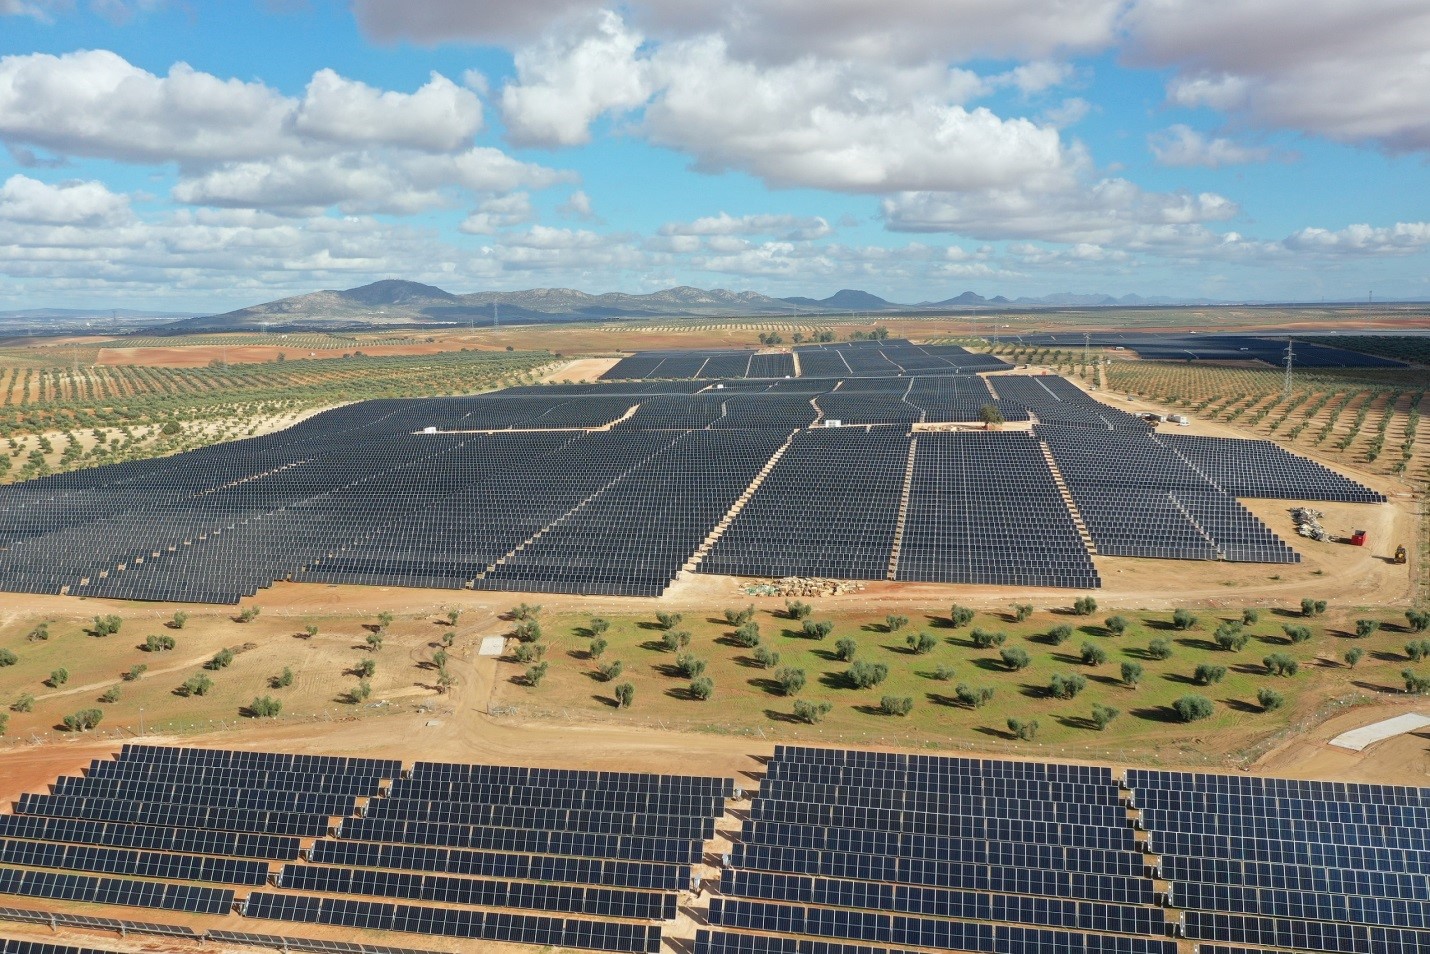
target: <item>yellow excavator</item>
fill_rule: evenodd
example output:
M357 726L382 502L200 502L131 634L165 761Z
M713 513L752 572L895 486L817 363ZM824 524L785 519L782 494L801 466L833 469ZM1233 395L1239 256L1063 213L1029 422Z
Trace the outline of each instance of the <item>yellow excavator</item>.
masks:
M1394 556L1394 564L1405 564L1407 561L1407 550L1405 546L1402 545L1397 547Z

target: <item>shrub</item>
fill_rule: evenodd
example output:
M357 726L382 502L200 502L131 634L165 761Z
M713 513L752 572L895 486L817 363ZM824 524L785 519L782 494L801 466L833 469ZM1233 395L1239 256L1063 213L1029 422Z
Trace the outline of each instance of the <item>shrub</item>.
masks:
M319 626L312 624L310 624L305 627L305 632L308 638L313 638L319 633Z
M592 659L598 659L604 654L608 647L608 641L603 638L597 637L590 642L587 647L588 656Z
M1121 666L1121 675L1123 683L1128 686L1135 688L1140 682L1143 675L1143 668L1139 663L1133 662L1124 662Z
M1260 613L1257 609L1251 608L1243 609L1242 618L1242 623L1248 626L1256 624L1260 619Z
M1381 625L1380 621L1371 619L1357 619L1355 622L1355 634L1357 638L1366 638L1374 634L1380 629Z
M50 673L48 680L50 686L57 689L67 683L70 675L66 668L60 667Z
M750 605L741 610L726 609L724 613L724 617L727 623L732 627L738 627L753 620L755 613L754 607Z
M1066 624L1061 624L1050 629L1048 635L1051 641L1056 645L1061 645L1074 634L1071 626Z
M623 663L619 660L613 660L611 662L599 665L597 669L602 681L609 682L619 677L623 671Z
M780 686L783 696L793 696L798 694L806 684L806 675L805 670L791 667L786 667L776 671L775 680Z
M1194 673L1193 679L1199 685L1205 686L1221 682L1227 673L1226 667L1218 665L1206 664L1199 664Z
M1349 667L1354 668L1364 655L1364 650L1358 647L1350 648L1345 654L1343 658Z
M238 620L243 623L249 623L260 615L260 608L251 606L244 609L239 615Z
M954 604L951 609L949 618L951 625L955 628L959 628L966 625L972 621L975 615L974 610Z
M867 689L879 685L887 678L888 672L887 665L880 663L870 663L859 661L853 663L846 673L848 679L856 688Z
M674 613L658 612L656 615L658 623L662 629L667 630L673 629L683 621L683 616L679 613Z
M290 667L285 667L280 674L270 678L270 686L275 689L287 688L291 686L294 680L294 675Z
M7 649L0 649L0 667L7 667L15 665L19 658L11 651Z
M541 605L531 605L523 602L512 609L508 614L512 620L525 621L534 620L540 613L542 609ZM388 623L391 619L390 614L382 614L388 616Z
M1249 639L1248 635L1242 631L1239 627L1233 628L1228 624L1224 624L1215 631L1213 639L1217 646L1224 651L1238 651L1244 648Z
M542 636L542 629L539 622L533 618L519 622L512 633L519 642L535 642L540 640ZM377 646L381 646L381 639L380 634L369 634L368 640L371 645L374 637L378 638Z
M823 640L833 631L833 623L829 621L817 621L806 619L802 625L802 631L806 637L818 640Z
M445 618L450 626L455 627L461 615L461 611L457 609L451 609L446 614Z
M1263 688L1258 691L1257 696L1258 701L1263 711L1271 711L1281 707L1284 702L1284 697L1278 692L1269 688Z
M11 704L10 709L15 712L22 713L27 713L32 711L35 699L33 695L28 693L23 693L15 702Z
M234 653L228 649L223 649L214 655L209 661L204 664L207 669L214 671L220 670L228 667L232 662L234 658Z
M1156 638L1151 640L1146 650L1147 655L1154 660L1164 660L1168 659L1172 656L1173 650L1172 643L1168 640L1164 638Z
M145 651L151 653L159 653L173 650L176 646L176 641L174 637L166 635L151 634L146 637L144 648Z
M632 705L635 691L635 687L629 683L623 683L614 688L614 690L619 708L630 708Z
M380 632L369 632L365 638L365 642L371 652L376 652L382 648L384 641L384 634Z
M1430 677L1421 676L1409 669L1404 669L1401 674L1405 682L1407 692L1415 694L1423 694L1430 693Z
M1299 671L1299 664L1294 658L1282 653L1273 653L1264 658L1263 663L1269 675L1286 676L1293 676Z
M1072 607L1074 614L1081 616L1088 616L1096 612L1098 605L1096 599L1090 596L1086 596L1075 600Z
M6 713L0 713L0 736L2 736L6 733L8 726L9 715Z
M759 645L760 641L759 624L752 621L742 625L735 630L733 638L737 645L744 648L753 648Z
M107 704L111 704L118 701L121 695L121 689L117 686L113 686L107 690L100 696L98 701Z
M1008 718L1007 723L1008 728L1018 740L1033 741L1040 726L1038 720L1021 720L1014 718Z
M1304 617L1313 617L1318 616L1324 613L1327 607L1327 601L1323 600L1315 600L1308 598L1303 598L1300 604L1301 612Z
M883 714L894 716L906 716L911 712L914 700L910 697L901 697L886 695L880 699L880 709Z
M549 663L544 661L532 666L527 669L523 676L523 680L527 686L534 687L538 686L548 672Z
M1177 716L1184 722L1192 722L1210 717L1214 711L1214 705L1211 700L1199 695L1186 695L1173 702L1172 707Z
M181 611L176 611L168 624L172 629L181 630L185 627L188 619L188 613Z
M1409 628L1414 632L1423 632L1430 628L1430 611L1419 611L1414 609L1406 611L1406 617Z
M1105 626L1108 632L1114 636L1123 636L1129 627L1129 622L1126 617L1119 615L1115 615L1105 619Z
M778 664L780 660L780 654L764 647L758 647L752 655L757 664L766 669L772 668Z
M794 703L794 714L796 718L808 724L814 724L819 722L833 709L829 702L815 702L799 700Z
M1085 689L1087 682L1086 678L1077 674L1055 674L1051 679L1049 689L1050 694L1056 698L1063 699L1072 699Z
M1026 668L1031 662L1031 658L1028 652L1020 647L1009 647L1001 650L1000 657L1009 670L1016 671Z
M1031 604L1013 604L1015 621L1019 622L1023 622L1030 618L1034 611L1034 606Z
M708 677L701 677L692 681L688 690L690 694L694 699L702 701L708 700L713 695L714 689L714 681Z
M147 665L143 664L137 664L130 667L130 669L123 674L122 678L126 681L136 681L147 669Z
M207 676L201 673L191 677L180 686L180 694L184 696L205 696L213 685L213 681Z
M695 679L704 674L707 665L705 661L700 659L689 653L681 653L676 660L676 670L687 679Z
M41 622L27 635L26 639L30 642L47 641L49 638L49 622Z
M281 700L266 695L262 697L254 697L248 708L249 712L253 717L264 718L274 718L281 712L283 704Z
M1006 640L1006 634L974 627L970 635L971 640L976 648L986 649L1001 646Z
M355 687L349 693L350 701L355 704L364 702L371 696L372 690L371 684L366 681L359 681Z
M813 608L811 604L797 600L787 600L785 604L786 615L788 619L797 620L803 620L807 618L812 614Z
M940 664L935 669L931 677L939 681L948 681L954 676L955 670L951 667L945 664Z
M1083 663L1092 666L1096 666L1104 664L1107 660L1108 656L1106 651L1102 648L1092 643L1086 643L1082 646L1080 657Z
M922 631L915 635L911 633L906 639L907 644L918 654L922 655L931 652L938 644L938 638L926 631Z
M1185 631L1195 627L1198 621L1196 616L1186 609L1179 608L1174 611L1172 619L1174 627L1179 630Z
M851 638L845 637L836 641L835 646L836 655L841 661L852 662L857 654L857 643Z
M1099 731L1104 731L1119 714L1119 710L1115 708L1099 704L1093 704L1091 711L1091 720Z
M68 732L84 732L96 727L101 721L103 717L103 711L92 707L63 717L62 722Z
M441 635L440 642L443 647L449 648L453 646L456 636L455 630L447 630Z
M102 617L94 616L92 631L95 636L102 637L112 635L119 632L123 622L122 618L116 615L109 615Z
M1407 643L1405 647L1406 655L1413 661L1420 662L1430 655L1430 640L1414 640Z
M598 616L592 616L586 628L593 637L599 637L609 630L610 624L609 620Z
M958 702L970 708L977 709L991 701L995 694L995 689L991 687L972 687L960 683L955 689L955 696Z
M1299 644L1309 641L1312 637L1312 632L1308 627L1301 625L1284 624L1283 631L1288 639L1295 644Z
M667 651L677 651L689 645L691 641L691 635L688 631L682 630L669 630L662 634L662 644Z

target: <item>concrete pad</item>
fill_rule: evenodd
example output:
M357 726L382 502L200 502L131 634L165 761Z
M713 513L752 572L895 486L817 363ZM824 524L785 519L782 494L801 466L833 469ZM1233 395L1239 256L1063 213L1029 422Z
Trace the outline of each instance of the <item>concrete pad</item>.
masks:
M1430 725L1430 716L1417 713L1411 713L1378 722L1348 731L1330 740L1329 744L1354 751L1361 751L1372 744L1398 735L1413 732Z
M505 638L501 636L488 636L483 638L479 651L480 656L500 657L504 653Z

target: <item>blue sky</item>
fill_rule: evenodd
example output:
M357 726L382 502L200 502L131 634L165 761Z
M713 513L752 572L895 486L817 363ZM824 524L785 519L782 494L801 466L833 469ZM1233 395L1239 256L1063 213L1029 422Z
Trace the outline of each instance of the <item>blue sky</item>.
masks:
M133 307L213 312L305 291L400 276L460 291L558 286L639 292L681 284L820 296L853 286L899 301L939 300L966 291L1014 296L1064 291L1267 300L1430 298L1430 6L1400 0L1058 0L663 0L544 0L480 4L457 0L0 0L0 307Z

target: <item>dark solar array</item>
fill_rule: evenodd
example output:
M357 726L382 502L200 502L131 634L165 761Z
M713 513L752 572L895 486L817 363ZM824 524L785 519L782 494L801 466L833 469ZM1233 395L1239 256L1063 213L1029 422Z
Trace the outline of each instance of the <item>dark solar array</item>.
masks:
M1158 436L1145 429L1104 430L1038 424L1034 432L1049 449L1100 555L1277 563L1299 562L1299 555L1239 503ZM1221 441L1226 454L1240 451L1234 445L1253 442Z
M1130 769L1125 780L1142 827L1149 832L1148 851L1159 856L1159 875L1170 883L1168 905L1184 910L1183 935L1190 939L1230 945L1355 954L1405 954L1430 950L1430 844L1425 835L1430 818L1430 788L1304 781ZM1202 945L1201 951L1217 950L1216 945Z
M691 888L692 864L699 861L735 786L731 779L418 762L409 773L397 761L127 745L114 760L96 760L85 774L57 779L48 794L26 794L0 822L0 894L226 915L235 909L247 917L642 954L660 949L661 923L676 917L676 892ZM252 802L283 807L283 811L242 807ZM298 835L314 839L305 849Z
M800 437L712 551L707 570L745 575L794 574L879 579L894 566L898 579L1084 587L1096 582L1041 450L1018 433L921 437L923 425L975 421L990 402L1010 421L1034 419L1101 554L1289 563L1297 555L1232 498L1241 495L1372 502L1383 496L1265 442L1157 435L1142 421L1104 405L1057 376L876 375L904 345L864 342L799 352L839 360L845 377L681 382L642 381L526 388L469 398L370 401L321 413L283 432L153 460L109 465L0 487L0 590L131 599L232 603L278 581L656 596L695 558L789 437L814 426L846 436ZM894 527L908 490L904 550L892 561ZM915 425L925 453L900 451ZM923 361L961 358L928 346ZM878 428L883 434L850 434L850 428Z
M1037 440L1028 432L965 432L915 434L907 516L897 567L897 580L1006 585L1094 588L1100 585L1094 565L1054 482Z
M763 483L699 566L703 572L740 575L817 576L852 579L883 579L888 570L910 442L906 432L885 430L871 432L847 428L827 428L797 434Z
M710 928L697 934L697 954L784 952L807 954L846 950L874 954L913 949L990 952L1043 950L1175 954L1163 910L1153 905L1154 889L1110 771L1100 768L820 749L778 745L709 911Z
M797 376L806 378L854 376L943 375L1007 369L1007 363L991 355L974 353L953 345L915 345L900 338L877 342L872 341L817 345L795 345L792 351L757 353L743 350L659 351L641 352L623 359L602 375L602 380L621 381L656 379L765 379Z
M1263 337L1251 335L1186 334L1143 332L1106 332L1086 335L1088 343L1095 348L1122 348L1136 353L1144 359L1185 361L1202 360L1257 360L1276 366L1282 366L1287 342L1285 337ZM1398 361L1299 340L1294 345L1294 362L1297 367L1402 369L1407 366ZM1025 345L1082 351L1085 336L1080 332L1015 336L1009 340Z

